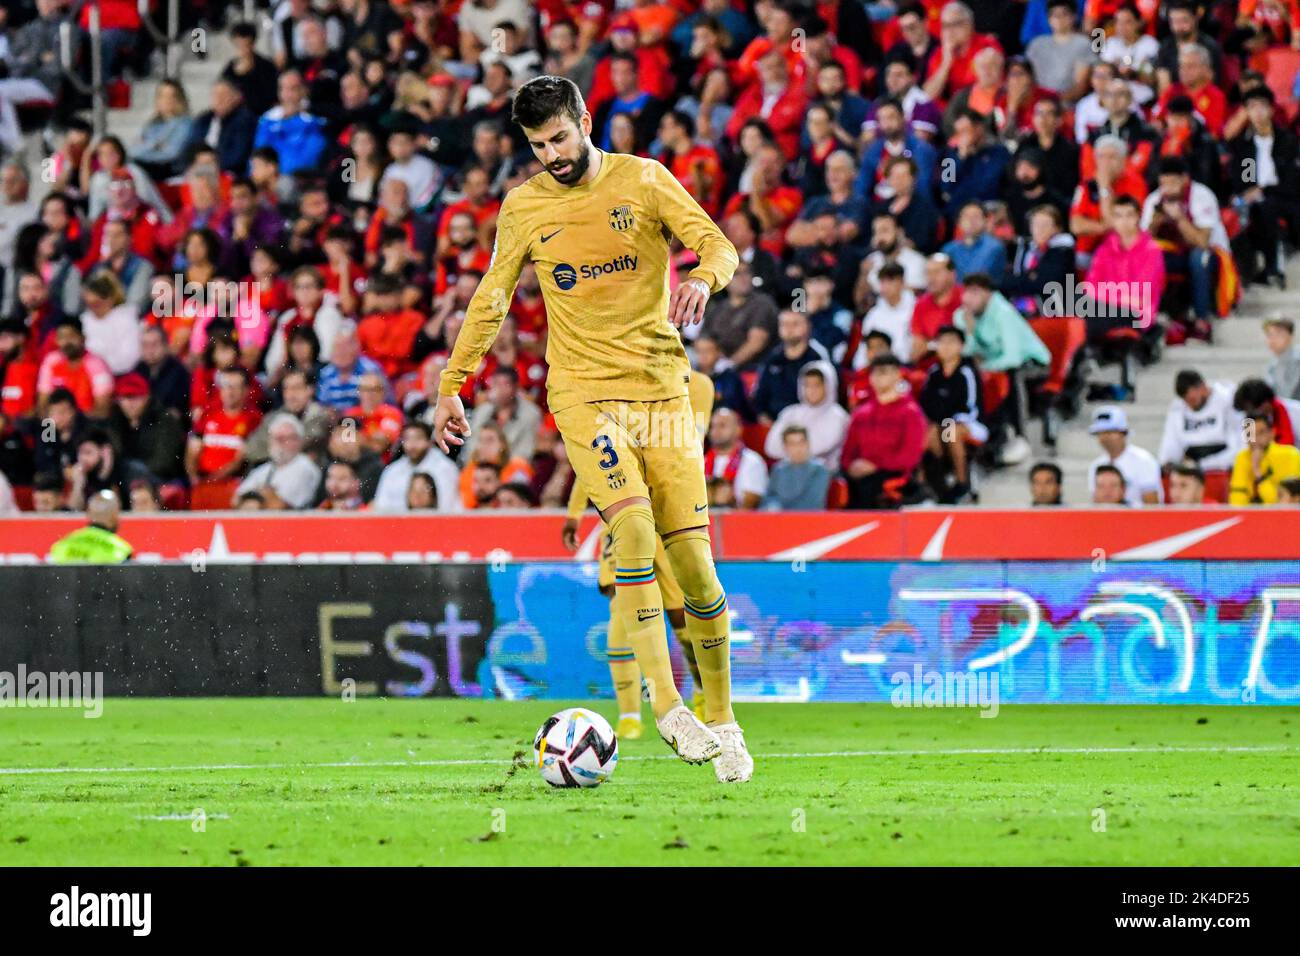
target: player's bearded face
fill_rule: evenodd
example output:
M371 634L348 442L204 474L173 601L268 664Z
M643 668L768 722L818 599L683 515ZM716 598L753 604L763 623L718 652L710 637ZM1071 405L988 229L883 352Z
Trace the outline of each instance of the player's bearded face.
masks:
M529 138L535 142L539 140L544 144L540 149L534 144L534 153L556 181L567 186L578 183L587 172L590 164L591 143L586 132L570 119L560 120L567 135L557 142L554 135L548 135L550 124L539 131L542 135L535 138L530 132Z

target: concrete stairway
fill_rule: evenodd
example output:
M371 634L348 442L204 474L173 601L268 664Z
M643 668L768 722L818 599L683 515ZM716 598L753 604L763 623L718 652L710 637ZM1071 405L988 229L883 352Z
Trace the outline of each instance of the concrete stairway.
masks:
M1265 346L1261 325L1262 319L1275 314L1287 315L1300 323L1300 255L1288 263L1288 291L1256 286L1249 288L1232 318L1215 323L1215 344L1196 342L1166 349L1159 363L1139 370L1136 382L1136 402L1123 404L1129 418L1133 442L1157 454L1166 411L1174 395L1173 382L1179 369L1195 368L1209 381L1220 380L1234 385L1247 377L1261 377L1271 358ZM1036 421L1028 436L1035 452L1024 464L985 476L979 488L982 506L1022 506L1028 502L1028 473L1035 461L1052 460L1064 471L1064 501L1076 505L1088 503L1087 475L1090 462L1100 453L1095 440L1086 431L1095 403L1086 403L1078 416L1061 427L1054 458L1041 443L1041 429ZM1106 366L1095 377L1107 381L1118 381L1118 367Z

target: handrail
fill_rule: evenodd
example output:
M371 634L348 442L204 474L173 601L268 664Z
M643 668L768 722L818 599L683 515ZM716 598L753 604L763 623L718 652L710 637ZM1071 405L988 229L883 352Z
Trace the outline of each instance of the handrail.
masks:
M88 38L91 56L90 82L85 82L77 71L76 52L73 47L73 23L66 19L59 27L61 68L67 81L78 93L90 96L92 104L92 128L96 140L106 133L107 119L106 92L104 87L102 69L102 45L100 11L98 4L93 4L89 7L88 20Z
M174 80L178 78L182 59L182 50L178 41L179 19L179 0L168 0L166 30L160 29L152 18L150 10L150 0L138 0L137 8L142 24L155 41L164 51L165 62L164 74L167 79Z

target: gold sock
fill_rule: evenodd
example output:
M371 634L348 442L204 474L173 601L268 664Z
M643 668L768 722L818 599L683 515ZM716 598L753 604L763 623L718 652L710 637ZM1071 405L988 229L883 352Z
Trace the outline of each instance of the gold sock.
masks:
M607 642L607 657L620 717L641 714L641 673L621 618L611 610Z
M701 675L695 652L695 647L684 625L680 628L674 627L674 634L681 648L693 679L695 695L705 696Z
M662 599L653 569L656 535L652 512L647 505L631 505L618 512L610 522L615 558L615 592L611 609L620 620L646 682L653 711L657 719L683 703L673 678L663 617Z
M686 627L688 638L693 647L705 696L707 724L735 722L731 700L729 621L725 594L716 575L707 532L687 531L671 537L664 543L675 575L685 594Z

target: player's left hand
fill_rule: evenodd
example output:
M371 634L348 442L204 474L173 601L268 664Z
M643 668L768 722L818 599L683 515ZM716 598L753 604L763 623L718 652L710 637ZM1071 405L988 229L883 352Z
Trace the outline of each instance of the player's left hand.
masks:
M463 445L465 440L470 434L470 427L466 417L463 404L459 396L440 396L435 412L433 427L433 440L444 453L450 454L448 442L457 445Z
M711 291L702 279L687 279L678 285L671 295L668 310L668 317L671 324L678 328L696 324L702 320L705 308Z

